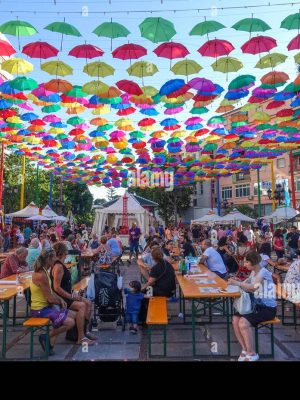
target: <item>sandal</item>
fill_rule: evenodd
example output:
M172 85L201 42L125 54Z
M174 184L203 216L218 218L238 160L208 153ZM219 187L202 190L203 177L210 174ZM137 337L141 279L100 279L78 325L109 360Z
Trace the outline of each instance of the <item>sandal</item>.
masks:
M238 361L245 361L245 359L247 356L247 352L244 350L243 349L238 359Z
M92 340L87 337L83 337L80 341L80 342L75 343L78 345L86 344L89 345L93 345L95 344L95 340Z

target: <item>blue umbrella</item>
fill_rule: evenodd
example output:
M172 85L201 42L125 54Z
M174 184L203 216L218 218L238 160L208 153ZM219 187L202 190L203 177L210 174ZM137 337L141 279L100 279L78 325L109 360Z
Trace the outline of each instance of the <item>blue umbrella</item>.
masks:
M159 112L154 108L148 108L140 110L140 113L145 114L143 115L154 116L159 115Z
M28 112L30 113L25 113L20 116L20 119L24 121L31 121L39 118L39 115L35 114L36 113Z
M229 100L234 100L239 99L245 97L249 95L249 91L247 90L242 90L244 91L232 92L228 91L224 97L225 98Z
M161 126L172 126L178 124L178 121L176 119L172 118L169 118L165 119L162 121L160 123Z
M293 92L288 93L286 92L281 92L277 93L274 97L275 102L276 101L287 100L295 96L295 93Z
M67 128L68 126L67 124L60 122L54 122L50 123L51 128L52 127L59 128Z
M167 95L174 92L178 90L185 85L185 81L182 79L174 79L167 81L161 88L158 95L164 96L162 95Z
M39 96L39 99L42 101L48 102L57 103L61 101L61 97L56 93L46 96Z
M15 94L20 93L20 90L12 88L10 85L10 81L7 81L5 82L0 85L0 92L4 93L5 94Z
M0 109L7 109L11 107L12 107L13 103L13 102L7 100L1 99L0 100Z
M295 107L300 105L300 98L298 97L292 101L290 105L291 107Z

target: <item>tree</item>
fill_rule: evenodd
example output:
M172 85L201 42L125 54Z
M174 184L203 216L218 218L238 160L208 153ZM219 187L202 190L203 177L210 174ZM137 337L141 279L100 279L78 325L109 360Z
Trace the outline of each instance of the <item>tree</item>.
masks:
M193 192L193 188L189 187L175 187L173 191L169 192L162 188L158 188L152 189L148 188L142 189L134 187L136 188L129 188L129 191L136 194L158 203L158 211L159 215L164 221L166 225L172 222L177 223L177 214L182 215L183 211L184 211L190 207L190 199Z
M102 205L108 201L106 199L98 198L99 199L95 199L93 205L95 206Z
M108 200L110 201L114 200L118 197L116 193L116 189L111 187L112 188L107 188L107 192Z
M248 217L256 219L258 217L257 213L254 209L249 206L245 204L240 204L242 205L236 205L232 207L229 211L233 211L231 210L236 209L243 214L248 216Z

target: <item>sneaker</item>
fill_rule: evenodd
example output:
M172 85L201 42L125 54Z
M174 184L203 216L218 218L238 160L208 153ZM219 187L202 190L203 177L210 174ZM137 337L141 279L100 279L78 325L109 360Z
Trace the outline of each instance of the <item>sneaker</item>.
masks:
M91 340L96 341L98 338L99 337L90 332L86 332L86 337Z
M240 355L238 359L238 361L242 361L241 362L245 361L246 355L247 357L247 352L243 350Z
M253 354L255 355L246 355L245 359L243 360L246 361L258 361L259 359L259 355L257 354Z
M39 335L39 341L44 352L46 351L46 334L43 334ZM52 356L55 354L54 349L53 351L54 347L55 346L52 346L49 342L49 355Z

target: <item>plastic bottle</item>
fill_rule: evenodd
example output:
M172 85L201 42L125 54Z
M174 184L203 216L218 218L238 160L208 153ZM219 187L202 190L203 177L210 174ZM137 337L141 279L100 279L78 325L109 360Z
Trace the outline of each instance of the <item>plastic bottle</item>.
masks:
M183 259L182 264L181 271L182 275L186 275L187 271L187 267L185 262Z
M16 274L16 284L19 285L20 283L20 271L21 270L17 269Z

